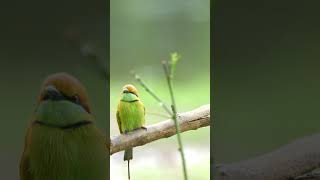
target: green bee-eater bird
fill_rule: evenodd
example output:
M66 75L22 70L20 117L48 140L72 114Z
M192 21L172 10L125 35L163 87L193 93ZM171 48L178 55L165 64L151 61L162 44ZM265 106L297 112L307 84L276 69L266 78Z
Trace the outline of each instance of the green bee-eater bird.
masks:
M20 180L106 180L108 177L107 173L108 163L106 157L108 150L106 139L95 125L94 120L86 91L83 85L75 78L65 73L58 73L50 76L45 80L41 88L37 105L27 131L24 149L20 163Z
M121 134L141 128L146 128L144 127L145 123L145 108L143 104L139 98L138 91L133 85L129 84L123 87L121 95L116 114L119 130ZM124 161L128 161L128 177L130 180L130 170L129 163L130 161L133 157L133 151L131 147L130 149L126 149L124 153Z

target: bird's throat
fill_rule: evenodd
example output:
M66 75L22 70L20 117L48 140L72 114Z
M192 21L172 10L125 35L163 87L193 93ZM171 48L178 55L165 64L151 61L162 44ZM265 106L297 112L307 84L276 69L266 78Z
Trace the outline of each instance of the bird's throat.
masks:
M93 116L87 112L80 106L76 104L72 103L68 101L48 101L40 104L35 113L34 120L34 124L50 127L64 129L76 128L84 126L93 123Z
M128 102L132 102L139 101L139 99L135 94L131 93L124 93L121 99L121 101Z

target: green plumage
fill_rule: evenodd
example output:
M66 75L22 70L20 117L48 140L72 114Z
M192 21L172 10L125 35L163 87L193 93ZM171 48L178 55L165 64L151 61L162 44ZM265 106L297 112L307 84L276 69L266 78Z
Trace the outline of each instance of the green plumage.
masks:
M125 133L144 127L145 123L145 109L143 104L140 100L138 96L138 91L133 85L129 84L124 86L118 106L117 112L116 114L119 130L121 134ZM128 179L130 180L130 160L133 159L133 150L134 149L130 148L125 150L124 155L124 161L128 161Z
M120 132L121 133L125 133L143 127L145 124L145 109L143 104L140 100L135 94L131 93L123 93L123 94L118 105L117 118L118 125ZM125 152L124 156L124 160L128 160L132 159L132 149L126 149Z
M45 101L40 104L35 113L34 119L42 123L34 123L29 127L26 142L25 149L21 160L20 171L21 180L107 180L107 173L108 163L105 157L107 150L106 142L103 136L93 123L93 119L92 115L85 111L80 105L64 100L62 101ZM78 127L70 128L61 128L69 125L76 124L84 120L92 122Z

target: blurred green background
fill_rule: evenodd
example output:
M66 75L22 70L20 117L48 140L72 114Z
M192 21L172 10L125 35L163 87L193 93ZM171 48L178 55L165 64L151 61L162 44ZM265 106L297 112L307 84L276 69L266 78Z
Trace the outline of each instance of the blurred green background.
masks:
M220 1L215 4L214 18L214 41L215 47L214 52L213 83L214 97L213 102L215 118L213 133L213 155L217 163L229 163L252 158L271 151L300 137L311 135L320 131L319 99L320 86L319 79L320 75L319 66L320 38L319 34L320 28L318 21L319 13L318 6L309 1L303 4L292 2L263 3L259 1L234 1L230 3Z
M110 128L110 136L119 134L115 116L118 101L123 86L129 83L133 84L140 90L141 98L146 108L146 124L153 124L168 118L156 116L152 113L166 113L158 104L134 79L130 73L132 69L141 76L147 85L152 89L164 100L169 103L170 97L162 67L161 60L169 60L169 53L177 51L183 56L178 63L174 83L174 90L176 97L178 112L188 111L210 102L210 23L209 0L200 1L194 0L178 0L174 1L164 0L151 0L121 1L111 0L111 33L110 90ZM182 170L180 158L177 148L177 141L175 136L170 138L157 141L134 149L134 159L130 162L132 179L162 179L173 180L182 179ZM206 127L195 131L190 131L182 134L190 179L200 180L210 179L210 128ZM111 179L116 180L127 179L127 162L123 162L123 152L114 154L110 157Z

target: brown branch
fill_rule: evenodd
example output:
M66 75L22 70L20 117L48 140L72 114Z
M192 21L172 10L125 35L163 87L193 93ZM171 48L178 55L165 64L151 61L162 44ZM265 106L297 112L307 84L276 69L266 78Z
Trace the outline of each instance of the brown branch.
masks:
M215 171L217 180L275 180L293 180L297 177L313 170L320 166L320 134L317 134L310 136L299 139L287 145L283 146L276 150L271 152L252 159L235 163L228 164L222 165L217 166Z
M172 136L176 134L176 129L173 120L169 119L156 124L150 125L145 128L147 129L139 129L128 133L115 136L111 137L110 151L110 155L111 155L117 152L122 151L128 148L132 147L141 146L156 140ZM210 105L205 105L191 111L182 113L178 113L177 117L180 128L180 132L188 131L191 130L195 130L202 127L209 126L210 124Z

